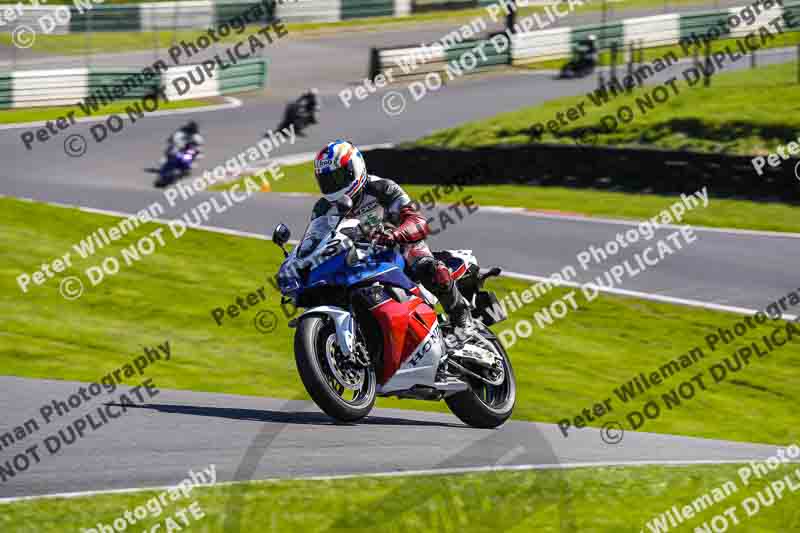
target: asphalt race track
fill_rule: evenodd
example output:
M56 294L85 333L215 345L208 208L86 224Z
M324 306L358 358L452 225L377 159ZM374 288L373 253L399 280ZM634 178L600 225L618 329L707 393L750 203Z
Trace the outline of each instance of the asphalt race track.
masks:
M7 450L8 457L38 442L41 461L0 486L0 498L173 485L191 469L197 471L214 463L218 481L396 472L526 466L541 468L568 467L581 463L606 464L728 462L767 458L777 452L774 446L730 442L645 433L625 433L618 444L606 444L598 428L577 430L565 439L556 425L510 422L498 430L479 430L463 426L453 415L378 408L363 422L356 425L336 425L311 402L177 391L161 391L152 401L125 414L51 455L45 449L42 440L114 397L103 395L51 423ZM0 411L13 414L3 418L1 432L34 416L41 420L37 410L49 400L65 399L77 390L79 383L0 377Z
M309 402L162 390L156 401L132 411L114 429L101 429L0 486L0 498L91 490L170 485L193 469L215 464L221 481L496 466L690 461L729 461L768 457L775 447L643 433L627 433L620 444L605 444L598 429L579 430L565 440L554 425L513 422L494 432L465 428L454 416L378 408L363 425L336 426ZM246 98L240 108L202 113L197 117L208 144L202 167L210 168L257 141L264 131L278 123L290 89L319 85L323 95L322 123L293 145L284 145L277 155L284 156L314 151L332 138L346 137L358 144L393 143L412 140L434 130L592 89L595 79L555 82L551 73L533 72L497 73L456 82L409 105L398 118L381 112L381 91L347 110L335 95L365 73L367 44L356 45L358 38L326 37L332 48L339 39L343 50L358 57L358 72L351 66L334 76L335 65L317 72L318 59L292 71L288 61L274 63L275 94ZM143 171L159 158L167 135L188 117L184 114L152 117L132 125L100 145L90 141L87 154L80 158L68 158L58 137L27 151L18 138L23 129L0 129L0 194L133 214L156 200L166 206L162 193L151 188L153 176ZM624 289L755 309L799 288L796 280L782 264L800 264L800 240L797 236L697 230L700 245L690 246L625 284ZM547 275L575 262L576 253L590 245L599 246L615 236L621 225L608 221L533 216L483 209L432 239L435 248L474 248L479 259L522 274ZM209 221L209 225L267 235L281 221L288 223L297 235L303 230L313 198L264 193ZM0 377L0 433L35 415L44 400L75 392L76 383ZM380 38L389 45L416 42L440 31L390 32ZM166 216L177 217L211 194L203 193L178 205ZM56 424L7 451L19 451L62 426ZM777 53L760 57L760 63L792 60L793 55ZM581 273L580 280L590 280L608 266ZM88 136L89 122L68 131ZM620 262L644 247L634 247L617 257ZM731 68L748 67L745 60ZM297 46L319 46L318 41ZM330 48L324 56L337 57ZM310 57L308 49L297 54Z

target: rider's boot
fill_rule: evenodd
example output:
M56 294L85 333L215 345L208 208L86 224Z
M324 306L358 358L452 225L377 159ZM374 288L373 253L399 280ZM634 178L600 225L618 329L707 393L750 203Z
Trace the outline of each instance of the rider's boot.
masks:
M434 292L448 316L449 324L453 326L451 332L445 336L444 341L448 356L458 360L468 359L483 366L491 367L496 362L493 354L475 341L478 334L471 316L470 305L460 292L447 267L443 263L436 261Z
M472 327L472 320L469 305L466 300L461 294L454 280L450 279L446 286L438 287L439 290L434 292L448 316L449 322L457 329L466 330Z

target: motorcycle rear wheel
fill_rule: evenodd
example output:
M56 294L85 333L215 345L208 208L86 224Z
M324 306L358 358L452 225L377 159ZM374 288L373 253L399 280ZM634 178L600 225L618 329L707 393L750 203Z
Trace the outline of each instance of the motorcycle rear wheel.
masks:
M463 422L473 427L480 428L495 428L506 422L511 415L515 404L516 396L516 383L514 373L509 356L498 340L485 337L493 345L501 356L503 361L505 376L505 380L498 386L490 385L475 378L465 378L469 383L470 389L446 398L445 401L452 413Z
M324 316L311 315L302 319L298 325L295 337L295 356L297 368L304 386L315 403L328 415L342 422L352 422L364 418L373 408L376 398L376 373L374 367L362 368L363 376L360 387L354 391L347 389L330 366L326 350L337 349L335 328L331 319ZM345 397L352 395L351 400Z

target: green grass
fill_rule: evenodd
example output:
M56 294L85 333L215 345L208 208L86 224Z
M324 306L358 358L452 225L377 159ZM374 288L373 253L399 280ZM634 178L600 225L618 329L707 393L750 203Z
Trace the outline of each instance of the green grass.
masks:
M419 476L396 478L362 478L342 480L261 482L194 489L188 497L169 504L158 518L147 518L133 526L135 531L147 530L170 517L183 527L175 513L195 500L206 516L196 521L190 517L189 529L194 532L303 532L312 533L379 530L390 532L419 531L489 533L501 532L584 533L632 533L645 530L648 522L676 504L680 508L731 480L739 490L673 531L692 531L733 505L741 522L734 530L745 532L788 532L800 529L800 508L796 501L799 495L786 490L782 498L749 519L740 504L746 497L753 497L770 482L793 471L786 467L746 486L739 480L736 465L691 467L591 468L562 471L509 472L452 476ZM67 499L51 499L0 505L0 528L13 533L78 531L108 523L159 496L157 491Z
M635 89L628 95L621 95L600 106L596 105L585 95L552 100L540 105L498 115L489 119L467 123L457 127L438 131L417 141L415 145L467 148L500 144L524 144L532 141L531 131L534 125L557 119L555 115L583 102L586 115L562 127L554 134L546 128L540 142L573 143L588 131L596 132L599 145L645 147L739 154L763 154L797 137L800 130L800 86L797 82L797 64L782 64L737 72L723 73L712 77L710 88L703 87L701 82L690 88L682 78L676 83L679 95L669 89L670 98L650 111L646 106L642 112L635 101L653 90L652 86ZM634 109L634 119L610 132L600 124L603 116L615 114L624 104Z
M579 213L584 215L634 219L647 219L676 200L671 197L648 194L638 194L555 187L504 185L486 186L464 186L462 192L453 187L451 193L439 188L441 205L457 202L467 195L471 195L479 205L494 205L526 208L537 210ZM790 232L800 232L800 208L782 204L711 198L708 208L693 210L687 213L683 221L694 225ZM270 184L274 192L301 192L319 195L319 190L313 175L312 163L307 163L281 167L286 177ZM426 200L432 193L432 185L403 185L404 189L416 199L420 199L423 206L431 204ZM244 177L230 183L211 187L217 190L223 190L243 181Z
M75 118L82 118L86 116L99 116L125 112L126 107L135 103L140 100L121 100L102 107L96 112L91 115L86 115L77 105L65 106L22 108L3 110L0 114L0 124L8 124L50 120L66 117L67 113L74 112ZM158 110L178 109L191 108L223 103L224 99L220 97L172 101L165 102L160 99Z
M292 357L292 333L278 307L278 295L265 278L275 272L282 256L270 242L191 230L177 240L165 229L164 246L92 288L83 270L109 256L121 257L120 250L157 227L152 224L98 252L93 259L77 260L67 275L78 275L87 287L80 299L66 302L59 294L60 275L22 294L15 278L71 249L71 245L100 226L107 228L117 222L116 218L8 199L0 199L0 247L6 251L0 271L0 363L3 374L37 378L91 381L141 353L141 348L169 340L174 358L149 372L158 387L286 398L305 397ZM704 336L720 327L731 327L737 316L622 297L601 297L510 348L520 389L514 419L554 422L577 415L582 409L613 395L613 389L642 371L648 371L702 343ZM797 340L741 372L738 381L712 385L707 393L647 424L643 430L735 440L782 443L800 439L796 421L797 381L800 376L800 344ZM219 326L211 318L211 309L226 306L264 285L268 301ZM258 310L272 310L279 316L279 325L272 334L262 335L252 325ZM564 294L565 289L557 289L516 313L499 331ZM706 358L704 367L773 328L769 324ZM391 400L379 400L378 405L444 411L443 403ZM528 285L505 278L490 284L502 296L510 290L521 290ZM618 410L596 424L614 420L624 423L627 410L642 408L639 400L628 405L617 405ZM490 258L480 258L489 266Z

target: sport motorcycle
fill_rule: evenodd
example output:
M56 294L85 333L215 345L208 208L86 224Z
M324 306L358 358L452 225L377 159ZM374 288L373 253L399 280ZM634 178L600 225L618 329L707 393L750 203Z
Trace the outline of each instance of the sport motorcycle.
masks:
M159 176L154 183L155 187L160 188L167 187L191 174L192 167L194 160L201 156L198 148L193 145L189 145L184 150L178 151L174 154L167 157L164 161L158 172Z
M292 233L284 223L276 226L272 239L284 251L285 259L279 270L277 280L283 303L291 302L305 311L288 323L295 329L294 346L296 365L304 386L315 403L328 415L342 422L353 422L368 416L378 396L443 401L460 420L473 427L490 428L500 426L511 416L516 397L516 383L510 358L489 326L506 318L494 293L483 289L485 280L502 272L498 267L482 273L471 250L435 252L435 256L449 267L463 296L470 302L474 326L465 330L457 329L435 311L436 297L406 275L404 258L396 248L376 245L358 219L345 216L353 206L346 196L337 206L336 214L319 217L310 222L299 244L289 253L285 247Z

